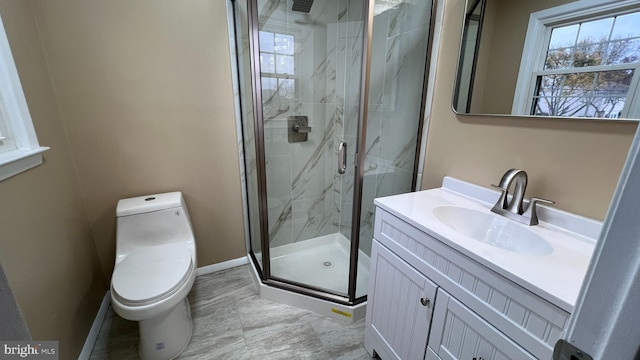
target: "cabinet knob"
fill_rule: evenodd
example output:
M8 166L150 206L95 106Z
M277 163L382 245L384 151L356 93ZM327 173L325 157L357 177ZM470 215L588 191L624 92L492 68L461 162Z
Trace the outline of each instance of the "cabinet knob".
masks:
M423 306L427 306L429 304L430 300L429 298L422 298L421 297L420 302Z

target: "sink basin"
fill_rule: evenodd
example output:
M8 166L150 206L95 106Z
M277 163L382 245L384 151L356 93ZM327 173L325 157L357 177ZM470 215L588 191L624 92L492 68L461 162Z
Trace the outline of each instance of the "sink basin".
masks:
M440 206L433 209L434 216L443 224L462 235L491 246L517 253L532 255L547 255L553 253L553 248L546 240L529 229L511 220L489 212L489 210L483 211L454 206Z

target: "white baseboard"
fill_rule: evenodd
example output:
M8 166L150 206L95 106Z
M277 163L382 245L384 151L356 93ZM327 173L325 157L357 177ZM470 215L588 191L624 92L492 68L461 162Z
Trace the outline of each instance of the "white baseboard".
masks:
M103 299L88 335L82 350L77 360L88 360L98 338L99 333L102 326L111 302L111 298L110 291L107 291ZM196 276L198 276L224 270L243 265L248 263L248 257L243 257L219 263L197 268L196 272Z
M111 296L110 295L110 291L107 291L103 298L102 302L100 306L91 328L88 334L81 352L78 358L80 360L88 360L98 338L99 333L105 318L110 305Z
M197 268L196 276L198 276L211 273L228 269L239 266L244 265L248 263L248 259L245 257L234 259L219 263L209 265Z

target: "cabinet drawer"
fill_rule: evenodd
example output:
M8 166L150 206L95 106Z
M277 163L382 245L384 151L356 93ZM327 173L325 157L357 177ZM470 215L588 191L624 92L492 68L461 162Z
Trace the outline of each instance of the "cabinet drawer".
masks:
M431 334L429 338L429 346L442 360L471 359L498 360L511 360L515 359L522 360L528 359L535 360L533 356L525 350L444 291L439 288L435 308Z
M483 318L489 321L502 332L509 335L512 339L538 358L547 359L552 358L553 348L568 320L570 314L475 261L382 209L377 208L374 237L396 254L428 277Z
M372 249L370 283L366 319L366 325L365 348L372 354L375 350L384 360L401 359L422 359L425 351L436 293L437 286L394 254L374 240Z

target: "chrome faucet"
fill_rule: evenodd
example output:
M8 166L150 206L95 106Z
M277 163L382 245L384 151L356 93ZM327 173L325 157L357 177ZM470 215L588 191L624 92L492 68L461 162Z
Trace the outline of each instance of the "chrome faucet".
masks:
M536 204L541 202L551 204L555 203L554 201L532 197L525 212L523 205L524 201L524 195L528 180L527 174L524 170L514 169L509 169L502 177L498 185L491 185L502 191L500 197L491 210L493 212L528 225L534 225L538 224L538 219L536 209ZM509 189L515 180L515 186L514 193L509 201Z
M502 190L500 198L491 211L497 210L506 210L516 214L521 215L524 213L523 206L524 195L528 180L527 173L523 170L509 169L502 177L498 185L491 184L495 187ZM508 192L514 180L515 182L515 189L510 203L508 197Z

